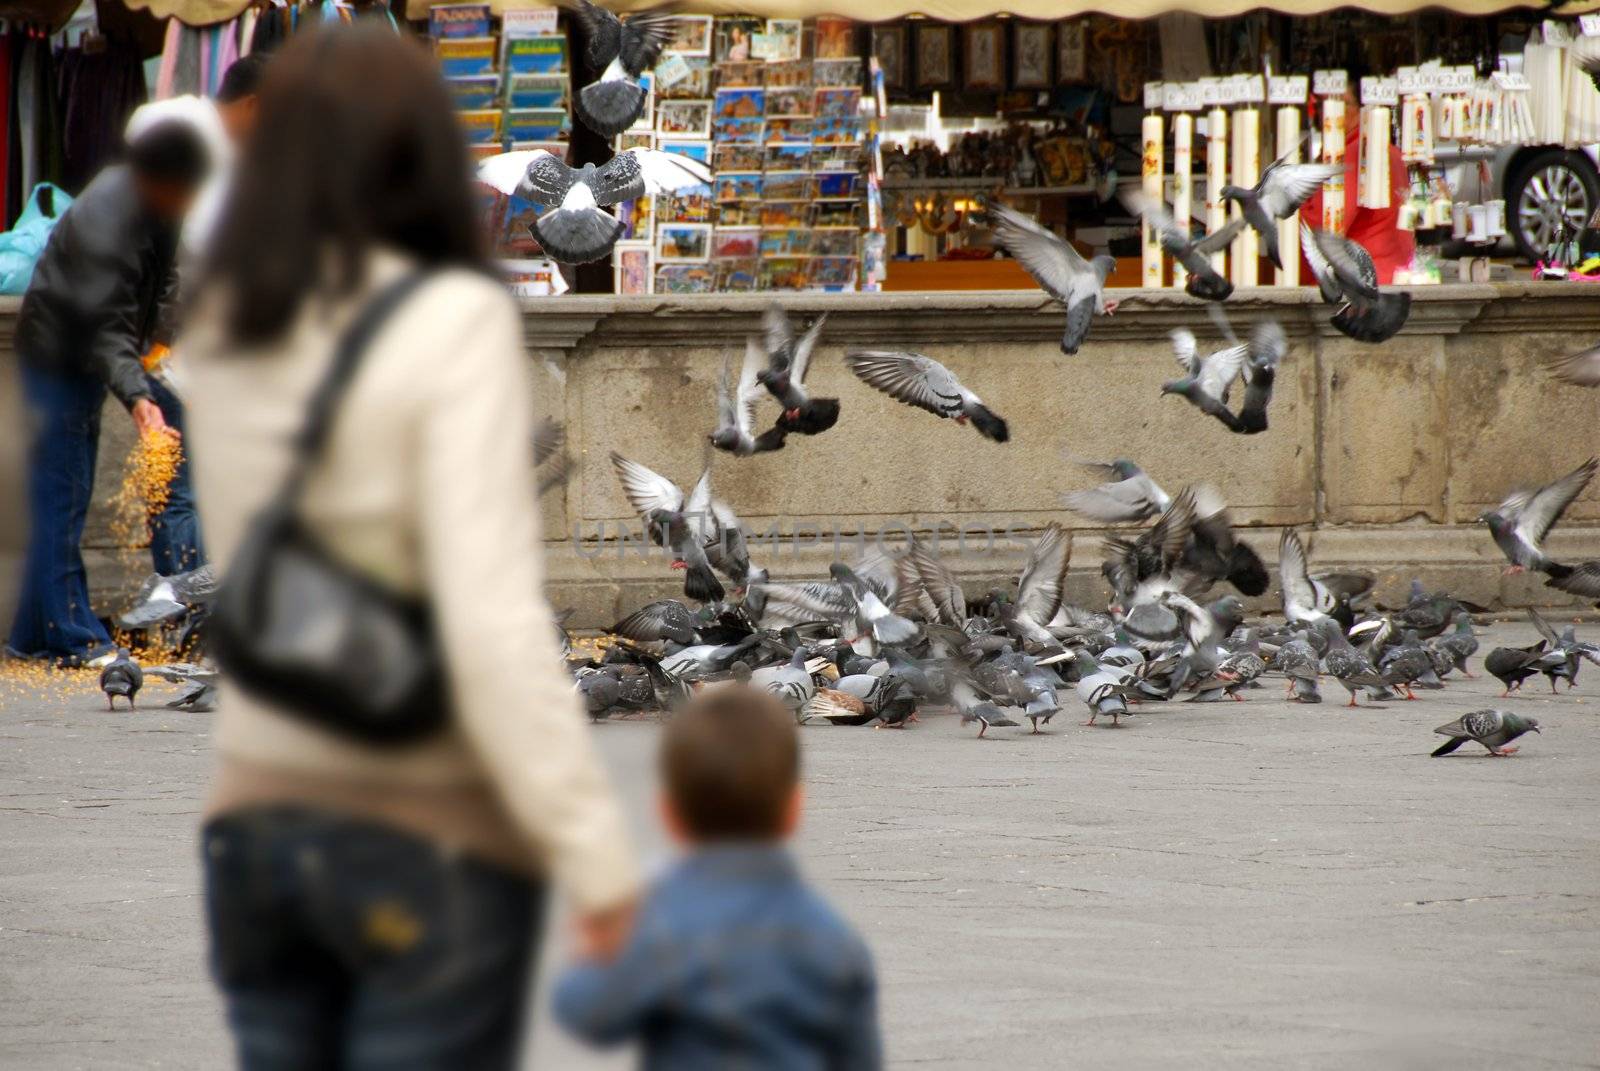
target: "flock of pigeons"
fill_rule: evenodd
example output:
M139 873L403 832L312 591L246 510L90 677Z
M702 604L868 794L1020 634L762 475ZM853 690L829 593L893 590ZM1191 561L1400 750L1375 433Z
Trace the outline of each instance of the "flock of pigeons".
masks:
M696 688L737 680L775 693L803 720L904 727L922 706L951 706L983 736L992 727L1049 725L1069 688L1095 723L1117 725L1141 703L1240 700L1268 672L1282 675L1287 696L1304 703L1321 703L1320 682L1330 677L1346 690L1349 704L1416 699L1415 689L1440 688L1478 652L1470 615L1484 609L1414 585L1403 607L1362 609L1374 582L1369 574L1313 571L1298 533L1286 531L1280 540L1277 575L1284 621L1248 623L1241 596L1260 597L1272 588L1272 571L1234 531L1225 501L1204 484L1170 494L1133 461L1081 462L1103 481L1064 495L1065 508L1101 526L1130 526L1105 539L1101 573L1111 592L1104 609L1075 605L1065 597L1073 536L1054 523L1033 542L1013 588L968 592L931 542L915 537L893 554L879 547L852 563L834 562L826 579L776 582L754 561L738 515L713 492L709 459L690 489L615 451L610 459L628 502L684 575L684 599L652 601L615 624L602 654L577 654L563 632L572 672L591 716L676 707ZM798 330L775 305L747 344L738 377L724 364L710 446L739 457L782 448L788 435L824 433L841 418L841 399L810 396L804 385L825 321ZM1179 331L1174 344L1188 374L1166 387L1232 427L1262 430L1271 374L1284 348L1282 331L1270 323L1227 351L1197 359L1194 336ZM1600 561L1567 566L1546 555L1543 539L1600 466L1594 460L1545 487L1515 493L1481 518L1515 570L1542 570L1553 587L1600 596ZM845 365L868 385L1004 443L1007 424L944 366L921 354L868 351L846 353ZM1531 647L1490 651L1483 666L1512 692L1537 673L1573 686L1582 659L1600 662L1600 650L1533 618L1545 638ZM1511 754L1514 738L1539 728L1534 718L1484 709L1441 727L1443 755L1474 739L1494 755ZM1237 415L1224 404L1231 379L1253 365ZM768 396L779 404L770 426L757 418Z

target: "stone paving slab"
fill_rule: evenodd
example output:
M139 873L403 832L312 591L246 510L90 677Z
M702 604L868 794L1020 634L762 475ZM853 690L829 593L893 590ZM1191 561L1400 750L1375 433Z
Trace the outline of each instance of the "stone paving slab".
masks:
M1512 759L1490 759L1474 746L1433 761L1431 728L1493 701L1493 681L1465 682L1381 709L1345 711L1330 681L1322 707L1288 705L1272 680L1241 704L1149 706L1124 729L1089 729L1064 716L1046 736L1000 729L983 741L941 713L904 732L810 726L804 730L810 806L799 846L808 870L870 938L879 961L890 1056L895 1067L1547 1068L1600 1067L1600 669L1590 667L1576 692L1551 699L1538 682L1504 706L1538 716L1546 729ZM0 1069L218 1068L230 1065L218 1002L205 977L194 835L209 762L206 717L154 709L108 714L90 682L34 690L0 687ZM649 825L652 722L602 724L596 733L638 820L648 859L660 863L666 851ZM629 1067L628 1057L590 1058L559 1038L540 1015L529 1065L544 1068ZM1532 641L1531 626L1495 625L1483 644Z

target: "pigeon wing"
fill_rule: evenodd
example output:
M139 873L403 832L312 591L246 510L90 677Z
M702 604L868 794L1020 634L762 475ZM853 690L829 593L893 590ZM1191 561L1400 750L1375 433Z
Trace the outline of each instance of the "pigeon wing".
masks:
M631 157L642 176L644 192L652 195L712 183L713 176L709 168L701 162L679 154L644 148L633 148L617 155Z
M939 362L915 353L878 351L860 351L848 355L845 361L852 372L869 385L904 403L916 406L941 416L949 416L961 411L960 384Z
M1544 367L1551 376L1566 383L1586 387L1600 386L1600 346L1596 346L1569 356L1559 356L1546 361Z
M622 40L622 26L619 19L609 11L587 0L577 0L567 7L583 27L587 41L585 56L587 64L597 70L603 70L620 55Z
M655 510L676 511L684 506L684 493L674 482L642 465L612 452L610 457L630 506L642 516L647 517Z
M636 77L655 66L663 49L673 39L677 18L667 7L635 14L622 21L620 27L619 57L624 68L631 76Z
M1539 489L1528 500L1516 522L1516 533L1531 545L1537 546L1593 477L1600 464L1600 459L1591 458L1574 471Z
M1094 281L1093 271L1084 259L1072 246L1031 219L1005 206L995 205L990 208L989 213L994 223L996 240L1015 258L1043 289L1069 308L1083 296L1085 283Z
M794 344L791 365L791 382L803 383L806 377L810 360L820 336L821 330L826 319L826 314L822 314L808 327L806 331Z
M1249 345L1241 344L1218 351L1202 360L1198 380L1201 391L1211 398L1225 400L1232 382L1239 374L1249 350Z
M1101 523L1124 523L1144 520L1158 512L1159 508L1148 493L1145 481L1130 479L1103 484L1093 488L1065 493L1062 497L1066 508Z
M1344 164L1323 164L1319 163L1291 164L1275 162L1263 178L1259 200L1263 208L1276 219L1285 219L1293 213L1328 181L1344 174Z
M1308 573L1307 561L1303 545L1297 533L1291 529L1285 529L1280 539L1279 556L1279 567L1282 595L1286 615L1291 621L1316 616L1319 612L1316 607L1316 593Z
M547 150L519 150L493 155L481 161L477 170L477 180L507 196L520 195L519 189L535 164L542 160L556 160ZM551 203L558 203L571 183L567 181L552 193L554 199Z
M1053 522L1035 543L1019 579L1017 611L1031 620L1042 624L1051 621L1060 605L1065 576L1070 561L1071 537L1057 523Z

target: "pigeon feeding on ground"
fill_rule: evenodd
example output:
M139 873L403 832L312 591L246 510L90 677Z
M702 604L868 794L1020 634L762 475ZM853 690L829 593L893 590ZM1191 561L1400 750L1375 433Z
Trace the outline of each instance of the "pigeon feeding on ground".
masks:
M1508 697L1513 690L1518 690L1526 679L1539 673L1539 661L1548 645L1542 640L1535 644L1524 648L1501 647L1493 650L1485 657L1484 670L1502 682L1504 689L1501 698Z
M1192 296L1205 300L1223 301L1234 292L1234 284L1214 268L1210 256L1227 248L1247 224L1241 216L1203 238L1194 239L1190 230L1171 216L1163 202L1147 197L1141 192L1136 191L1124 196L1124 202L1134 214L1141 216L1146 226L1155 231L1162 249L1179 263L1189 275L1184 289Z
M1117 303L1105 301L1104 289L1107 278L1116 265L1113 257L1101 255L1086 261L1073 246L1032 219L1005 206L996 204L988 209L996 240L1034 279L1038 284L1067 310L1067 320L1061 344L1062 353L1076 354L1088 335L1094 314L1113 314Z
M1516 753L1519 749L1507 744L1528 732L1541 733L1539 722L1533 718L1492 709L1486 709L1468 713L1457 720L1434 730L1437 734L1448 736L1449 740L1431 753L1431 757L1440 757L1451 753L1470 740L1483 744L1491 756L1502 757Z
M1086 725L1094 726L1101 715L1111 716L1113 727L1120 727L1120 717L1130 715L1127 703L1126 671L1101 667L1089 651L1080 649L1074 657L1078 678L1074 685L1077 696L1084 702L1090 713Z
M1277 222L1289 218L1325 183L1344 174L1344 164L1288 163L1288 157L1299 150L1299 144L1270 164L1253 188L1225 185L1220 192L1223 200L1237 203L1243 218L1260 236L1264 251L1277 267L1282 268Z
M819 316L802 335L796 336L787 315L780 306L772 305L766 309L763 319L768 366L757 374L757 380L782 404L783 412L775 426L785 432L817 435L834 426L840 416L840 402L834 398L811 398L804 387L811 359L827 315Z
M583 28L587 41L584 57L589 68L600 71L598 79L582 88L573 103L574 114L590 129L608 139L632 126L642 113L649 96L638 80L655 66L663 48L673 37L676 16L666 7L635 13L624 20L586 0L568 0L562 5L572 12Z
M1348 337L1365 343L1380 343L1394 336L1405 324L1411 308L1411 295L1406 292L1383 292L1379 289L1375 267L1368 251L1358 243L1341 235L1319 230L1301 221L1302 247L1325 303L1337 309L1329 322Z
M1009 434L1006 422L984 404L979 396L961 384L957 377L936 360L918 353L879 351L857 351L846 356L847 367L862 381L902 403L922 408L941 417L965 424L969 421L986 438L1001 443L1008 441Z
M753 338L747 340L746 352L736 387L730 384L731 364L725 361L717 395L718 425L709 438L714 447L741 457L783 449L787 432L778 425L759 434L754 433L755 415L758 401L767 393L758 378L764 363L764 356L759 342Z
M575 169L545 150L519 150L488 157L479 166L478 179L501 192L549 208L531 225L531 232L545 251L562 263L579 264L604 258L626 229L622 221L602 208L642 197L710 183L713 175L705 165L686 156L636 147L619 153L602 165L588 163Z
M1479 520L1487 525L1496 543L1511 563L1506 575L1517 574L1529 569L1545 573L1558 582L1571 576L1573 568L1553 561L1543 552L1542 541L1565 511L1585 488L1600 466L1600 459L1591 458L1575 470L1538 489L1513 491L1498 507L1479 516Z
M107 698L108 710L114 710L114 699L119 696L128 699L129 709L135 709L135 698L143 683L143 674L139 665L133 660L127 648L119 648L115 659L102 669L100 677L100 686Z
M1357 707L1356 695L1363 689L1382 690L1387 684L1369 657L1352 646L1340 625L1329 616L1316 622L1317 628L1330 643L1324 658L1324 666L1350 694L1348 707Z

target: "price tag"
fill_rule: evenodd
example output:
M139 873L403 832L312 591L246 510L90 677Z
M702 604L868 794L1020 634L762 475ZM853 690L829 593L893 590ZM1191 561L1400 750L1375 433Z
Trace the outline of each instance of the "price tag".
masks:
M1163 86L1163 110L1170 112L1183 112L1199 110L1203 104L1200 83L1178 83L1168 82Z
M1224 92L1221 80L1214 77L1201 78L1198 84L1200 90L1202 104L1209 108L1223 105Z
M1398 102L1398 84L1395 78L1364 77L1360 80L1362 105L1379 106L1395 106Z
M1579 15L1579 24L1581 35L1589 37L1600 36L1600 14Z
M1570 44L1572 40L1572 33L1567 24L1551 20L1544 20L1543 25L1544 43L1548 45L1561 45Z
M1348 75L1346 71L1340 70L1319 70L1314 72L1312 82L1314 93L1319 96L1341 96L1345 93L1348 83Z
M1497 88L1507 91L1528 91L1531 87L1525 75L1519 72L1495 72L1490 79Z
M1163 97L1163 82L1146 82L1144 86L1144 105L1147 110L1158 110L1162 107Z
M1242 79L1237 76L1230 76L1221 79L1221 89L1219 103L1224 106L1229 106L1239 104L1242 98Z
M1305 75L1285 77L1272 76L1268 84L1268 103L1275 105L1297 105L1305 103L1308 94L1309 80Z
M1469 92L1475 87L1477 80L1476 69L1470 65L1464 65L1445 69L1443 76L1443 92L1464 93Z
M1397 69L1395 81L1396 81L1399 94L1411 95L1423 92L1421 75L1418 68L1413 66L1402 66ZM1365 97L1365 85L1368 79L1363 79L1363 93Z
M1242 76L1241 99L1244 103L1258 104L1266 102L1266 82L1263 76L1257 75L1253 76Z

